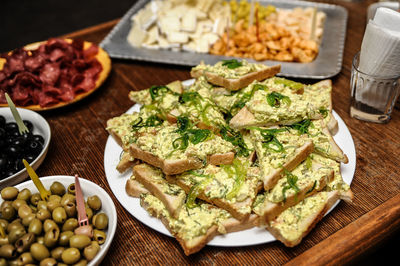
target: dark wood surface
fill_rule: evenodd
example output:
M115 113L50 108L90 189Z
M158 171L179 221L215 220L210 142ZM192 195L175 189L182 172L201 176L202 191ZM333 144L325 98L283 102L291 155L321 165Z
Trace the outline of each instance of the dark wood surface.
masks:
M297 247L287 248L278 242L249 247L231 248L206 247L198 253L188 257L184 255L176 240L158 233L142 224L128 213L119 203L111 191L105 177L103 162L105 145L108 135L105 129L106 122L109 118L122 114L132 105L127 96L130 90L140 90L156 84L165 84L178 79L183 80L190 78L188 67L133 61L113 60L112 70L109 77L100 89L87 98L77 103L60 109L41 113L49 121L52 131L52 140L45 162L37 171L40 176L60 174L71 175L76 173L100 185L111 195L117 208L118 218L118 228L112 245L103 263L104 265L117 264L127 265L134 264L184 264L188 263L211 264L282 264L286 263L299 264L339 264L352 262L378 245L397 231L400 226L400 175L399 171L400 159L400 115L398 103L393 112L392 120L384 125L364 122L349 117L350 90L349 84L352 57L360 48L365 26L367 5L370 1L364 2L334 2L346 7L349 11L349 18L342 71L333 79L333 105L335 110L345 121L354 139L357 155L357 167L351 187L355 196L354 202L350 204L342 202L326 217L317 226ZM79 38L98 43L107 35L117 21L113 21L67 35L68 37Z

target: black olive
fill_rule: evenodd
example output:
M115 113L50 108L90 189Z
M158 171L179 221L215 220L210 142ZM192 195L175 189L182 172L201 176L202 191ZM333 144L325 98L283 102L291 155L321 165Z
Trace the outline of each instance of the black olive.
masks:
M15 145L21 147L22 149L25 147L23 147L25 143L26 142L24 138L20 137L14 139L13 140L11 143L13 145Z
M31 121L27 120L23 120L23 122L30 132L34 131L33 130L33 125Z
M0 171L2 171L6 169L7 165L7 160L5 156L1 156L0 159Z
M37 156L32 155L29 155L25 156L26 161L29 163L33 162L36 157Z
M18 130L14 131L7 131L7 135L12 138L16 138L20 136L19 132L18 131Z
M8 122L10 123L6 123L5 126L5 130L8 132L14 131L18 131L18 127L17 123L13 122Z
M17 159L15 160L15 164L14 168L16 172L17 172L24 168L24 165L21 159Z
M27 141L32 138L32 133L30 132L26 133L21 134L23 135L19 135L20 137L21 138L25 141Z
M7 147L5 151L9 156L13 158L17 158L20 157L21 153L22 153L22 149L18 146L14 145L11 145Z
M17 172L13 169L7 169L5 172L5 177L7 177L11 176Z
M34 135L33 134L32 139L38 142L43 145L44 145L44 141L45 141L43 137L40 135Z
M0 128L4 128L5 127L5 123L6 123L5 117L0 115Z
M1 149L6 146L6 140L4 138L0 138L0 147Z
M28 145L29 147L30 152L35 155L38 155L42 150L42 145L38 142L34 140L31 140Z
M2 127L0 127L0 138L4 138L6 136L6 132L4 128Z

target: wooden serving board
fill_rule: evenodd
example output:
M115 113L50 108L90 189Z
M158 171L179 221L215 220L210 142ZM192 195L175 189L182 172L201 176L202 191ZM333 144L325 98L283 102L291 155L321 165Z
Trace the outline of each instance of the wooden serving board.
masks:
M118 216L118 229L112 245L104 261L104 265L161 264L175 265L192 264L278 265L288 263L293 265L304 264L340 264L349 262L370 251L400 229L400 143L399 139L400 125L400 117L399 104L396 105L391 121L387 124L366 123L349 117L350 93L349 84L352 58L360 48L365 26L365 19L367 7L372 1L362 2L337 2L349 10L348 39L345 44L343 68L339 75L333 78L333 103L334 109L346 123L354 139L357 154L356 171L351 187L355 197L353 204L341 203L327 216L318 225L299 245L293 248L287 248L278 242L255 246L236 248L205 247L202 251L189 257L185 256L176 240L156 232L137 221L120 205L111 191L106 180L103 165L103 152L108 135L105 129L107 119L122 114L132 105L127 96L130 90L142 90L154 85L166 84L172 81L190 79L189 68L170 65L125 60L113 60L113 67L109 77L101 87L90 97L84 99L79 103L44 114L52 129L53 134L47 158L38 171L40 176L60 174L70 175L77 174L93 181L103 187L111 196L116 204ZM63 37L78 38L97 43L103 39L117 22L117 20L69 34ZM298 80L307 83L316 82L308 80Z

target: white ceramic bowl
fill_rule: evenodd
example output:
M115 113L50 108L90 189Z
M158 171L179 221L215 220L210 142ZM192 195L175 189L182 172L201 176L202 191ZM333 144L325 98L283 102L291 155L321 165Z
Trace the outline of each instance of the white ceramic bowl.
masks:
M102 261L106 254L111 244L114 237L117 225L117 215L115 206L111 198L103 188L92 182L83 178L80 178L80 183L83 194L85 200L90 196L96 195L102 200L102 205L101 212L106 213L109 219L108 229L105 231L107 235L106 240L104 244L100 246L101 248L99 252L96 256L88 265L92 266L97 265ZM49 190L51 185L55 180L61 183L67 188L70 184L75 182L74 177L72 176L53 176L41 177L40 179L44 187ZM32 181L27 181L22 183L15 186L20 191L25 188L27 188L33 193L37 193L38 191ZM0 205L3 201L0 196Z
M37 169L43 161L47 153L51 137L51 132L50 127L46 120L39 114L33 111L26 109L21 108L17 108L20 115L23 120L28 120L32 122L34 128L32 133L42 135L45 141L44 146L42 151L39 155L34 161L30 163L33 169ZM28 175L25 168L14 174L4 179L0 180L0 189L6 186L11 186L19 183L26 179ZM0 115L4 116L6 120L6 123L11 122L15 122L9 107L2 107L0 110Z

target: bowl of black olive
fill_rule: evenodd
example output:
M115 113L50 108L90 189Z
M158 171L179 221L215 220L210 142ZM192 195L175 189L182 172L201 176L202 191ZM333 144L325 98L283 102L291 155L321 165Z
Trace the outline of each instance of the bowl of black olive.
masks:
M20 134L17 124L11 112L10 108L6 107L0 109L0 188L7 186L11 186L21 182L27 178L28 174L22 162L22 159L26 159L33 169L37 169L43 161L47 153L51 137L51 132L50 127L46 120L39 114L30 110L21 108L17 108L20 115L29 132L27 133Z

